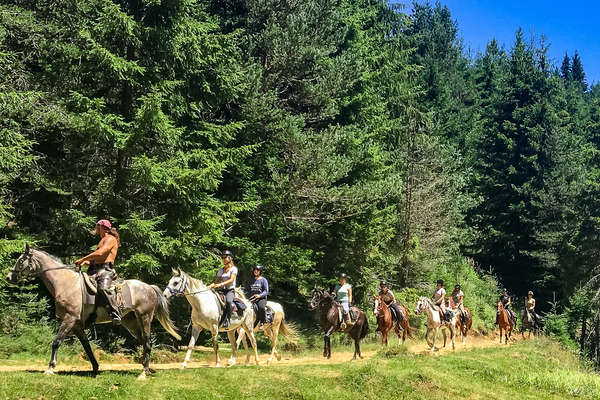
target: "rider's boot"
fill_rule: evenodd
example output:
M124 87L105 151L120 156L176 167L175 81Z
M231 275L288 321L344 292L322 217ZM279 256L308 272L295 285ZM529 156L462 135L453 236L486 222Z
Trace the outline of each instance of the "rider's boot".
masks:
M109 290L103 290L103 295L107 303L107 307L109 310L113 324L116 325L120 325L122 317L118 304L117 305L115 297Z

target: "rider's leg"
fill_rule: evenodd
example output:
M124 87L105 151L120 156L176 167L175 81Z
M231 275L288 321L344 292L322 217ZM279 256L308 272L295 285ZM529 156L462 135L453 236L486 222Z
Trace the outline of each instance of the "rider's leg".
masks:
M341 304L340 302L342 309L342 322L340 326L341 329L344 330L346 329L350 318L349 313L349 306L347 302L342 302Z
M393 303L391 306L391 307L395 312L397 320L397 325L399 329L399 330L403 330L401 323L404 321L404 316L398 304L397 303Z
M99 272L96 276L97 289L97 293L101 296L110 312L113 323L119 324L121 320L121 314L118 305L114 296L111 289L112 283L114 278L114 274L110 271Z
M233 309L234 291L235 290L231 289L224 292L225 300L225 304L221 321L221 325L226 328L229 327L232 310Z
M266 304L267 300L265 299L261 299L256 302L257 306L257 321L264 324L266 321Z

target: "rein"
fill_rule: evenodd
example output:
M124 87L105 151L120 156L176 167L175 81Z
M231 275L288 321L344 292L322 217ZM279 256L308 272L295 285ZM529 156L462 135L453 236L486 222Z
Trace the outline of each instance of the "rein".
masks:
M185 294L185 289L188 285L190 281L188 275L184 273L183 278L184 278L183 283L181 286L181 289L173 289L171 286L167 286L167 289L171 294L176 296L183 295L185 296L198 294L204 292L213 291L213 290L208 288L192 292L186 293Z

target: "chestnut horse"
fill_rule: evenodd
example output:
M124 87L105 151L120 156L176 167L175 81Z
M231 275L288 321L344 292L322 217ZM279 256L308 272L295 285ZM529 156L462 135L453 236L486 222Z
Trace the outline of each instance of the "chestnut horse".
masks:
M461 313L459 308L455 306L454 301L450 297L449 302L450 307L457 315L457 333L462 336L462 341L463 345L465 345L468 332L472 327L472 315L471 311L467 308L463 306L464 313Z
M330 293L325 290L315 288L313 295L309 303L310 310L317 310L319 314L321 324L325 332L324 341L324 349L323 356L328 359L331 358L331 354L330 337L333 332L343 332L347 333L354 339L355 351L352 360L356 359L357 355L362 358L360 347L360 340L366 336L369 332L368 321L365 313L353 305L350 309L355 317L355 322L344 330L341 329L341 322L339 312L338 304Z
M505 344L508 344L509 339L510 339L513 328L513 324L508 311L504 307L501 301L499 301L497 307L497 318L500 331L500 343L502 343L502 335L504 330L505 340Z
M393 321L391 311L389 307L385 302L381 300L380 296L374 296L374 314L377 320L378 329L382 334L382 344L387 346L388 342L388 333L392 328L398 336L399 344L404 344L407 335L412 338L412 333L414 329L410 325L408 318L408 314L405 308L399 304L398 305L403 315L402 321L398 323ZM402 334L400 333L399 324L402 329Z

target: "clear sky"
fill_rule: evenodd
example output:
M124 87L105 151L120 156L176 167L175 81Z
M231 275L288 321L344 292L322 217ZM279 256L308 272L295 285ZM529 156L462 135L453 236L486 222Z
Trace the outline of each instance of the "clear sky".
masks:
M527 39L534 35L538 40L543 34L550 45L549 56L555 64L560 65L566 51L571 57L576 49L582 60L588 84L600 82L600 25L597 18L600 13L600 2L584 0L559 1L521 0L486 0L482 1L468 0L442 0L442 4L447 5L451 12L453 19L458 21L459 30L465 47L474 53L485 50L485 46L494 37L507 48L512 47L517 29L521 26ZM406 12L410 11L410 1L396 1L408 5Z

